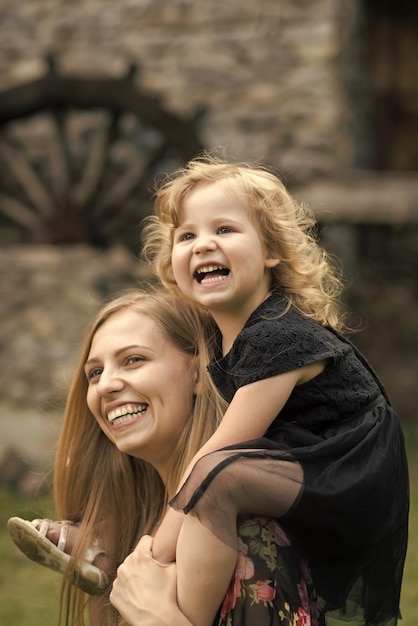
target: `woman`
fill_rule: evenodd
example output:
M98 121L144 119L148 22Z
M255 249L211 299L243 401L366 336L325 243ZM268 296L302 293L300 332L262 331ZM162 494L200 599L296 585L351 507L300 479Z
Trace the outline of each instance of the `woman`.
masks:
M70 582L77 582L87 548L100 539L106 556L106 567L110 580L114 579L116 569L143 536L141 548L148 549L151 536L158 527L181 476L193 456L214 431L225 409L207 374L208 338L212 331L212 323L206 315L178 297L157 291L129 293L107 304L97 315L88 329L69 395L57 455L55 470L55 497L58 515L79 525L66 569L64 592L68 596L63 606L69 624L82 624L86 596ZM238 520L239 542L235 573L224 571L220 562L214 571L213 589L209 593L205 584L194 601L205 606L212 624L249 624L318 623L314 593L307 568L276 522L270 519L246 517ZM182 603L182 590L177 581L175 564L166 569L149 559L144 559L150 585L154 579L151 570L156 567L170 585L160 590L159 610L163 605L171 624L187 624L188 607ZM90 599L91 625L118 624L119 617L109 603L107 593ZM155 621L155 597L150 593L149 609L142 607L141 625ZM136 620L136 615L125 614L127 606L122 603L122 611L129 619ZM116 594L114 601L121 608Z

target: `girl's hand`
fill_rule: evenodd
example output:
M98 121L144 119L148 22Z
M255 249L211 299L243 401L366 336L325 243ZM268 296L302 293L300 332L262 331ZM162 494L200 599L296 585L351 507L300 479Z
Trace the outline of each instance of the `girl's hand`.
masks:
M118 569L110 596L110 601L128 623L132 626L192 626L186 617L181 613L177 603L177 576L175 563L167 564L158 563L152 556L152 537L146 535L142 537L134 551L127 558Z

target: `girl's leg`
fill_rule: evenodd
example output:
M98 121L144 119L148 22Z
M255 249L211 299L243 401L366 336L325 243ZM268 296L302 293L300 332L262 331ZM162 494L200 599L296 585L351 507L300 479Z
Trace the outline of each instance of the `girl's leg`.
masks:
M217 611L225 595L234 571L237 558L237 550L227 545L216 536L193 515L187 515L183 523L177 545L177 599L180 610L194 626L212 626Z
M255 459L242 458L226 466L217 474L193 508L191 514L185 517L177 546L178 596L180 608L195 626L210 626L226 592L233 573L237 554L237 516L241 514L251 514L279 518L290 508L297 498L303 479L303 472L299 463L267 459ZM200 485L208 472L208 461L214 467L220 459L224 458L224 452L209 454L204 463L198 463L189 479L189 485Z

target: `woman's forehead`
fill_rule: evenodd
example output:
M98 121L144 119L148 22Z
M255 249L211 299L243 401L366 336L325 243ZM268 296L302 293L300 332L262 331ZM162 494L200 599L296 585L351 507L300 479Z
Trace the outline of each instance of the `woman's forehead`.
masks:
M167 337L156 323L147 314L131 309L124 309L113 314L97 329L92 338L90 349L90 354L95 347L107 345L111 346L125 343L126 341L133 343L140 341L148 345L161 346L167 342Z

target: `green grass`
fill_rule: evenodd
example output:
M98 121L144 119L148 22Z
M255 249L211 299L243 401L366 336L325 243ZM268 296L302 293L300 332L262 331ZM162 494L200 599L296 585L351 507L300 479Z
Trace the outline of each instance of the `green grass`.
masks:
M9 517L16 515L28 519L39 517L55 518L51 497L45 496L31 500L0 490L0 624L10 626L58 626L58 600L60 576L45 568L40 567L22 555L14 545L8 535L6 524ZM411 504L409 548L406 562L401 605L403 619L399 626L416 626L418 622L418 432L407 437L411 488Z
M49 570L36 564L24 556L15 546L8 535L7 526L7 519L12 516L17 515L26 519L32 519L38 517L55 517L51 498L44 496L35 500L30 500L5 491L0 492L0 624L10 626L57 626L59 610L59 596L60 576Z

